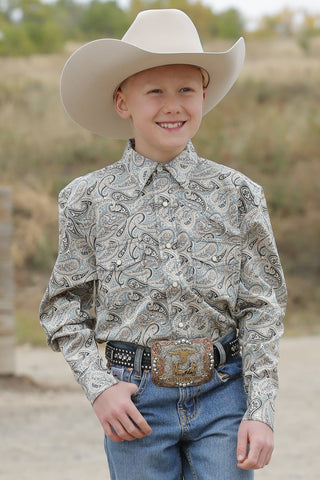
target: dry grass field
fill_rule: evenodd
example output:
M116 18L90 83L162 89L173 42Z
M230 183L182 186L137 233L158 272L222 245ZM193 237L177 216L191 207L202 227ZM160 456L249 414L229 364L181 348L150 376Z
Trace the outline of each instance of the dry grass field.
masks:
M194 142L200 154L240 170L264 186L280 253L285 270L289 289L289 303L286 325L288 334L308 334L319 333L318 311L320 298L320 190L319 186L320 170L319 156L320 146L320 66L319 62L320 38L315 38L307 56L293 39L248 40L246 64L239 80L228 96L206 117ZM120 157L124 146L123 142L98 137L83 130L72 122L64 112L59 99L59 77L65 61L75 46L70 44L63 54L22 58L0 58L0 184L12 185L14 202L14 228L13 253L16 269L17 294L16 299L17 334L20 342L43 343L43 336L38 327L37 312L39 303L55 258L57 246L57 195L60 189L75 177L114 161ZM217 50L231 47L231 42L220 41L206 47Z

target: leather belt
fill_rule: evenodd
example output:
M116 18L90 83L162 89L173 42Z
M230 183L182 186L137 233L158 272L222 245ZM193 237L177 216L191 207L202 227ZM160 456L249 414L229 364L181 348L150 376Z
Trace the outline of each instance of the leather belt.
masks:
M151 370L152 365L151 354L151 349L146 347L130 345L131 349L124 346L121 347L117 347L108 342L106 345L105 354L106 358L111 364L126 367L133 368L137 349L143 350L141 358L141 370ZM223 344L213 344L214 367L216 367L227 362L230 358L235 356L240 353L239 339L235 338L234 340Z

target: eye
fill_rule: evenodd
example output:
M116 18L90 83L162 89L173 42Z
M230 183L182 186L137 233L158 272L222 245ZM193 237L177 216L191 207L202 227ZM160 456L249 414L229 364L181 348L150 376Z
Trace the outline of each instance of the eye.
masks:
M161 93L161 90L159 89L153 89L151 90L147 93L153 94L157 94Z
M180 92L184 93L185 92L190 92L192 89L189 87L184 87L180 89Z

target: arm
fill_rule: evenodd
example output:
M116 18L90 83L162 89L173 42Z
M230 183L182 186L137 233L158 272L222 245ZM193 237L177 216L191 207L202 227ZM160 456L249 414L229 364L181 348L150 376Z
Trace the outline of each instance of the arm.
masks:
M251 191L247 188L243 193L244 197L241 222L242 254L241 273L236 306L233 314L238 323L240 341L242 346L244 383L248 396L248 408L243 420L255 420L268 424L273 430L274 414L274 404L278 388L278 374L277 370L279 354L279 341L283 332L283 325L282 321L285 311L287 295L285 282L275 242L263 192L260 186Z
M63 190L59 197L59 253L48 286L40 306L40 321L45 330L48 344L56 351L61 351L71 368L76 379L82 387L91 403L104 390L117 382L107 371L102 363L94 337L95 320L94 297L94 287L97 280L94 247L95 236L94 231L94 215L91 198L88 192L88 187L85 181L81 179L77 179L68 187Z
M136 385L117 381L102 363L94 337L95 319L95 283L97 279L94 248L95 238L94 230L95 220L90 195L92 191L83 179L78 179L60 193L59 200L59 250L58 257L51 276L49 284L40 306L40 321L46 332L47 340L54 350L61 351L71 368L76 379L84 390L107 436L115 441L132 440L151 433L151 429L131 400L131 396L137 389Z
M242 261L240 282L236 309L234 315L238 322L240 340L242 345L243 357L243 372L245 388L248 394L248 407L243 420L240 425L238 435L238 466L243 469L251 469L260 468L269 463L273 449L274 406L278 388L278 376L277 369L278 361L279 341L283 331L282 320L285 312L286 300L286 287L276 247L268 213L265 199L262 189L251 192L248 188L242 198L242 221L241 225L242 241ZM248 455L247 450L250 444Z

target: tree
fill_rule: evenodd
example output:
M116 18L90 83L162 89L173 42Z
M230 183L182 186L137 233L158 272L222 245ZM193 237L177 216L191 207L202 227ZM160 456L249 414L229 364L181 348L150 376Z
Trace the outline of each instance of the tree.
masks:
M94 37L100 36L107 37L122 37L129 25L127 17L123 10L117 5L116 1L107 1L93 0L84 11L80 26L85 36Z
M243 34L244 30L244 23L243 19L240 14L236 9L230 9L223 12L217 16L217 31L211 33L215 33L218 37L223 38L238 38Z
M242 19L236 9L228 10L220 14L215 14L210 7L205 5L199 0L131 0L127 9L123 9L118 5L117 0L89 0L85 3L80 3L76 0L27 0L0 0L0 55L28 55L34 53L48 53L60 51L67 40L86 41L101 37L110 37L121 38L137 14L142 10L152 8L177 8L183 10L196 25L202 42L209 40L213 36L227 38L234 38L240 36L244 29Z
M54 6L42 3L40 0L14 0L7 4L5 13L5 19L1 26L2 37L0 43L0 54L5 55L27 55L38 52L43 53L48 53L57 51L62 48L64 41L63 34L58 23L54 19ZM13 12L21 12L18 18Z

